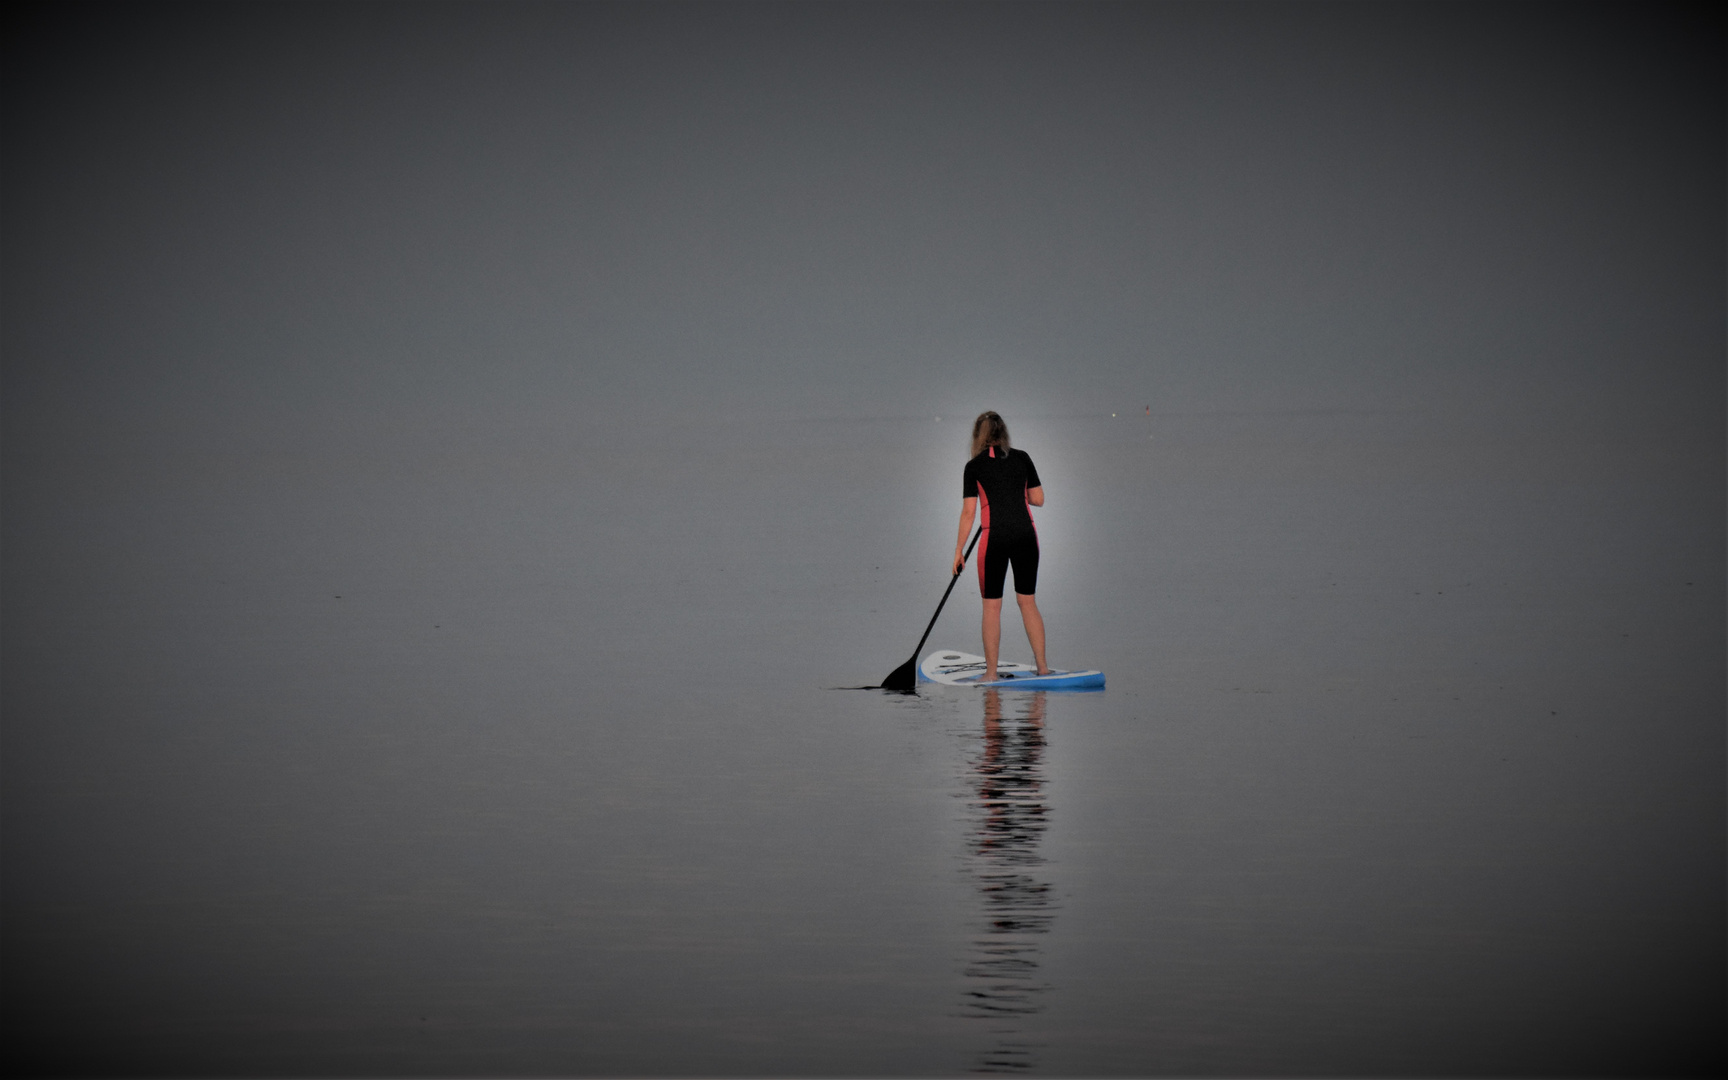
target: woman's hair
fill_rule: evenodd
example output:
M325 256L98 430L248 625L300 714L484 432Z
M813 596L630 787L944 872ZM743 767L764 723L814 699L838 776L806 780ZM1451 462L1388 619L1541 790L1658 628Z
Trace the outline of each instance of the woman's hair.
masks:
M1010 441L1008 429L1002 418L995 411L987 411L980 414L975 420L972 431L971 456L975 457L984 452L986 447L993 446L1005 454L1010 448Z

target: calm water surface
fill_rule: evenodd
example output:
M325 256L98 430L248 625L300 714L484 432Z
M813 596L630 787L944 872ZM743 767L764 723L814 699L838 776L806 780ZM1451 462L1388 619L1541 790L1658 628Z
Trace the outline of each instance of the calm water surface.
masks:
M405 434L205 446L128 436L9 458L6 521L6 1000L27 1051L57 1071L144 1074L822 1075L1658 1072L1721 1059L1723 1001L1723 584L1720 462L1686 442L1585 437L1551 419L1296 414L1009 419L1046 479L1041 590L1054 663L1107 670L1103 693L856 692L903 661L947 580L964 433L934 418L727 424L691 447L623 433ZM979 602L962 583L930 646L972 648ZM1010 613L1007 656L1026 653Z

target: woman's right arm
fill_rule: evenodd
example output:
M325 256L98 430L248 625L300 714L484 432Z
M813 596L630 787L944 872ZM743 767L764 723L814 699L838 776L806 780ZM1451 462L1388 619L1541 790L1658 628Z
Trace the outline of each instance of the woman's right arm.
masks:
M963 505L960 517L958 534L953 562L953 574L957 576L963 570L966 554L966 545L976 513L977 497L968 497L963 500Z

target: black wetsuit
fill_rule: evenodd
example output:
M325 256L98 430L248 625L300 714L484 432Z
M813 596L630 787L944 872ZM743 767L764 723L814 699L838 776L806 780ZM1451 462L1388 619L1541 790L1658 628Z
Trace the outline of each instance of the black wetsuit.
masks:
M1032 459L1023 451L1014 448L1004 454L991 446L964 466L963 498L977 498L983 532L978 544L978 570L982 596L986 599L1002 599L1008 566L1012 563L1016 594L1031 595L1036 591L1039 550L1036 532L1026 501L1027 490L1042 486Z

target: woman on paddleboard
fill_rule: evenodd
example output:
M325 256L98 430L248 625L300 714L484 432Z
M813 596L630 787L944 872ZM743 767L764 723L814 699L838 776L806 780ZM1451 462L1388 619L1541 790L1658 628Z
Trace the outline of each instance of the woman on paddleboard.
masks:
M1011 448L1007 426L994 410L979 414L973 426L971 454L963 475L963 501L952 571L957 576L964 567L966 545L975 517L982 513L977 565L983 605L982 632L986 669L981 681L996 681L1000 645L1002 600L1008 568L1012 565L1016 597L1039 674L1051 672L1046 662L1044 624L1035 599L1039 552L1037 536L1028 506L1043 506L1045 496L1034 464L1024 451Z

